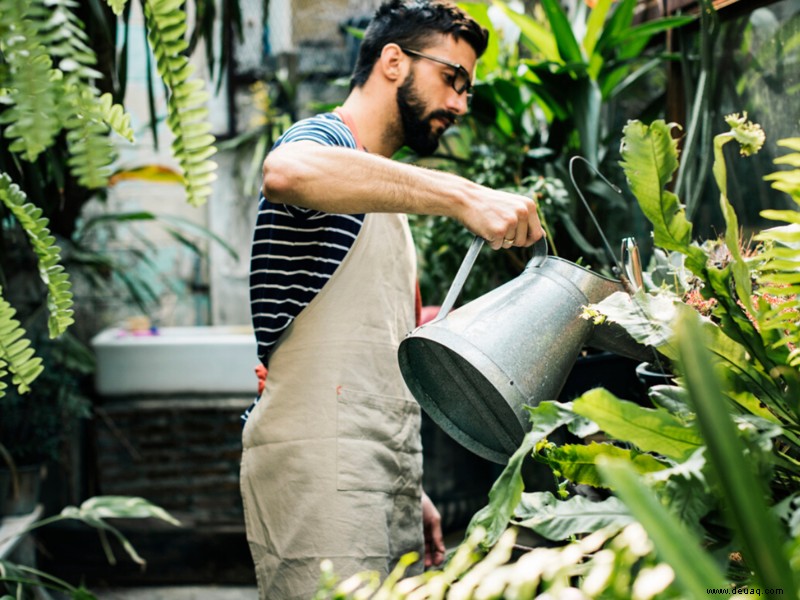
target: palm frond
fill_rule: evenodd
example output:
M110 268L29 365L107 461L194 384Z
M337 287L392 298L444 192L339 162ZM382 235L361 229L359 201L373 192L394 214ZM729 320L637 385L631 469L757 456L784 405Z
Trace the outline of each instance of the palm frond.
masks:
M16 312L4 298L0 287L0 396L4 394L7 385L3 380L10 371L12 375L12 383L16 385L20 394L25 393L30 390L30 385L43 370L41 358L36 357L29 340L25 338L25 331L15 318Z
M149 41L156 59L158 72L169 90L167 124L174 135L173 152L182 167L188 202L196 206L203 204L211 192L211 184L215 179L216 164L208 159L216 152L214 145L215 138L210 132L211 126L208 120L208 111L205 105L208 95L203 81L191 78L194 68L183 53L188 46L185 36L187 28L185 14L182 9L183 0L147 0L144 5Z
M39 262L39 273L48 290L47 302L49 313L48 325L51 338L56 337L65 331L74 321L73 317L71 285L68 276L60 262L60 250L48 228L48 220L42 217L42 210L27 202L25 195L6 173L0 173L0 199L14 216L27 234Z

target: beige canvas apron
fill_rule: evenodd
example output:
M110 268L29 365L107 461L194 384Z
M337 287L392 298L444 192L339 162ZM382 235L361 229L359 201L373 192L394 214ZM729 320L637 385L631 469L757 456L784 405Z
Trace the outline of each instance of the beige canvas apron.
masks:
M410 551L422 552L420 409L403 382L397 360L397 345L414 326L415 262L414 249L405 215L369 213L352 248L318 296L302 311L278 343L271 357L265 391L244 427L241 483L248 540L256 567L260 598L272 600L310 599L318 585L321 559L331 559L337 574L345 576L368 569L387 574L402 555Z

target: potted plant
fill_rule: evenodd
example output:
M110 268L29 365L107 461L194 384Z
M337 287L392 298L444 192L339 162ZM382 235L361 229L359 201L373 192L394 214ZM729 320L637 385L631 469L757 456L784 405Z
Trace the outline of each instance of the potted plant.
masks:
M32 523L25 530L15 532L14 536L23 536L42 527L64 520L77 520L96 529L107 558L110 564L116 564L116 559L108 536L115 538L132 561L143 567L147 564L126 537L113 524L115 519L158 519L174 525L181 524L163 509L141 498L120 496L98 496L86 500L79 506L67 506L57 514ZM28 565L11 562L0 556L0 593L5 591L17 598L38 597L41 590L46 597L50 597L47 591L55 591L61 596L75 600L96 600L96 596L82 585L75 585ZM10 540L0 537L0 547ZM9 594L3 598L12 598Z

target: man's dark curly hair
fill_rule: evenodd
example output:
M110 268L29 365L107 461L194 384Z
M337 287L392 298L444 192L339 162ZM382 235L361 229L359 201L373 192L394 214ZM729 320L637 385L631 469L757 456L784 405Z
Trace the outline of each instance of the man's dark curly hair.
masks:
M421 50L435 41L436 37L442 34L453 36L457 40L463 39L473 48L477 56L481 56L487 47L488 31L454 5L446 1L428 0L388 0L379 7L366 29L350 84L351 89L363 86L369 76L385 45L389 43L395 43L410 50Z

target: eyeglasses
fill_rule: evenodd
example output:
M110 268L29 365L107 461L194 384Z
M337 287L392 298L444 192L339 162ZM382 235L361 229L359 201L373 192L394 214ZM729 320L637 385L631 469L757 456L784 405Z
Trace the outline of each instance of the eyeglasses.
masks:
M468 97L472 86L469 74L465 68L459 64L451 62L447 60L417 51L406 49L401 47L400 49L406 54L423 58L448 66L454 70L454 74L448 76L448 82L456 93L461 94L467 91Z

